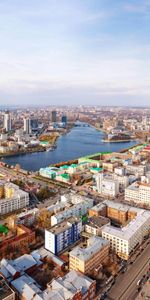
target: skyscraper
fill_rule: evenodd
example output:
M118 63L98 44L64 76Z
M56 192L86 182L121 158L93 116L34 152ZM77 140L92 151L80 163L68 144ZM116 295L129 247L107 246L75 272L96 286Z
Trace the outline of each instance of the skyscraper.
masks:
M6 131L7 132L11 131L12 127L12 122L9 111L6 111L4 114L4 128Z
M62 123L68 124L67 123L67 116L66 115L62 115Z
M38 120L34 118L33 120L32 118L30 122L31 126L31 130L37 130L38 128Z
M52 122L55 123L57 122L57 112L56 111L52 111L51 116Z
M26 134L30 134L31 132L31 122L30 118L26 117L24 119L24 131Z

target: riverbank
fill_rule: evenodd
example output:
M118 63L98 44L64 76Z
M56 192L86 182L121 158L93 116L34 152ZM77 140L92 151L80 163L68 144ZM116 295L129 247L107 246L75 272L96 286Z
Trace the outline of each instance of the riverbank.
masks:
M35 150L34 148L27 151L24 150L23 152L23 150L15 152L12 152L0 154L0 159L10 157L22 155L35 153L44 152L47 150L43 147L39 149L36 148Z
M111 140L107 139L105 140L104 138L103 142L108 143L120 143L123 142L121 143L130 142L135 141L133 139L123 140Z

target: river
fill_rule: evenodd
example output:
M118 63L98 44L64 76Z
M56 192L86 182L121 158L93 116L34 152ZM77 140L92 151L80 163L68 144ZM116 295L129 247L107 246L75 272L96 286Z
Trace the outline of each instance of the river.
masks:
M92 127L74 127L70 132L65 135L60 136L57 141L57 148L53 151L36 153L19 155L9 157L4 159L4 163L5 162L12 165L20 164L23 169L36 171L40 169L41 167L45 167L51 164L58 163L56 162L66 161L84 156L90 154L103 151L118 151L136 144L136 141L117 143L106 143L102 141L104 136L103 132L99 131Z

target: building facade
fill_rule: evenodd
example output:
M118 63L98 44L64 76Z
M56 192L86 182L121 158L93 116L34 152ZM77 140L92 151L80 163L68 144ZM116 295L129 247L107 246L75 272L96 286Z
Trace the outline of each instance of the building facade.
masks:
M69 266L70 270L75 270L80 271L86 275L90 275L105 262L107 261L109 254L109 242L104 239L100 237L95 236L88 239L86 248L75 247L70 253L69 262Z
M48 230L49 229L45 229L45 248L53 253L57 255L58 253L62 251L69 246L73 244L78 240L79 240L81 236L80 236L82 229L82 222L79 218L75 218L73 217L63 222L56 225Z
M118 180L108 179L110 178L105 178L102 173L96 175L96 179L97 189L100 194L112 197L116 196L119 192L119 184Z
M4 126L3 126L6 132L7 132L11 131L12 127L12 122L11 117L9 111L6 111L4 114Z
M86 197L84 201L84 199L79 203L73 205L67 209L62 212L56 214L51 217L51 225L53 226L73 216L76 217L81 217L83 215L87 214L89 207L90 209L93 205L93 199L87 198Z
M3 215L11 212L25 207L29 205L29 194L26 192L22 190L16 185L12 183L9 183L2 181L0 183L0 215Z
M125 200L132 203L133 202L137 204L146 205L146 206L150 206L150 184L148 183L146 183L136 182L132 184L125 189Z

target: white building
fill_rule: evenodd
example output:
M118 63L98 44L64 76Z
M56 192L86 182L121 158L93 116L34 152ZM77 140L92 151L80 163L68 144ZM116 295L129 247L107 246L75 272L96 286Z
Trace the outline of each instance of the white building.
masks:
M7 141L8 135L7 133L1 133L0 136L0 142L3 142Z
M48 294L46 298L48 300L64 300L79 299L84 300L95 299L96 287L96 282L78 271L72 270L63 277L60 277L56 279L52 280L50 284L48 284L47 292ZM62 296L63 293L63 298Z
M56 225L55 226L45 230L45 248L53 253L57 255L60 252L80 239L80 235L82 230L82 223L81 219L71 217L73 218L70 218L66 221L64 221Z
M53 226L73 216L75 217L79 217L83 215L87 214L89 207L90 209L93 205L93 199L82 197L82 201L78 203L73 205L67 209L61 212L56 214L51 217L51 225Z
M29 205L29 194L26 192L22 190L16 185L12 183L8 183L3 181L0 181L0 215L3 215L11 212L25 207Z
M110 245L111 249L115 251L119 256L125 259L128 259L130 255L136 246L141 244L143 240L144 236L148 234L150 230L150 212L143 209L132 207L125 205L124 205L127 210L128 208L128 212L135 213L135 217L126 225L123 227L117 228L119 227L107 226L107 225L103 228L102 233L102 237L107 240L110 241ZM118 209L120 204L118 202ZM113 208L113 204L112 202L112 206ZM115 203L116 207L117 203Z
M24 119L24 131L26 134L30 134L31 132L31 122L30 118L26 117Z
M119 184L118 180L113 180L113 179L108 177L104 177L104 176L101 172L100 174L98 173L95 177L96 179L97 189L99 193L106 196L115 197L119 192Z
M147 169L145 165L136 165L130 164L126 166L126 174L128 174L140 176L145 175L145 173Z
M12 127L12 122L9 111L6 111L4 114L4 128L6 131L7 132L11 131Z
M114 173L118 175L123 176L125 175L125 168L121 167L117 167L114 169Z
M150 183L136 182L135 182L129 186L125 189L125 200L131 202L133 202L137 204L146 205L150 206Z

